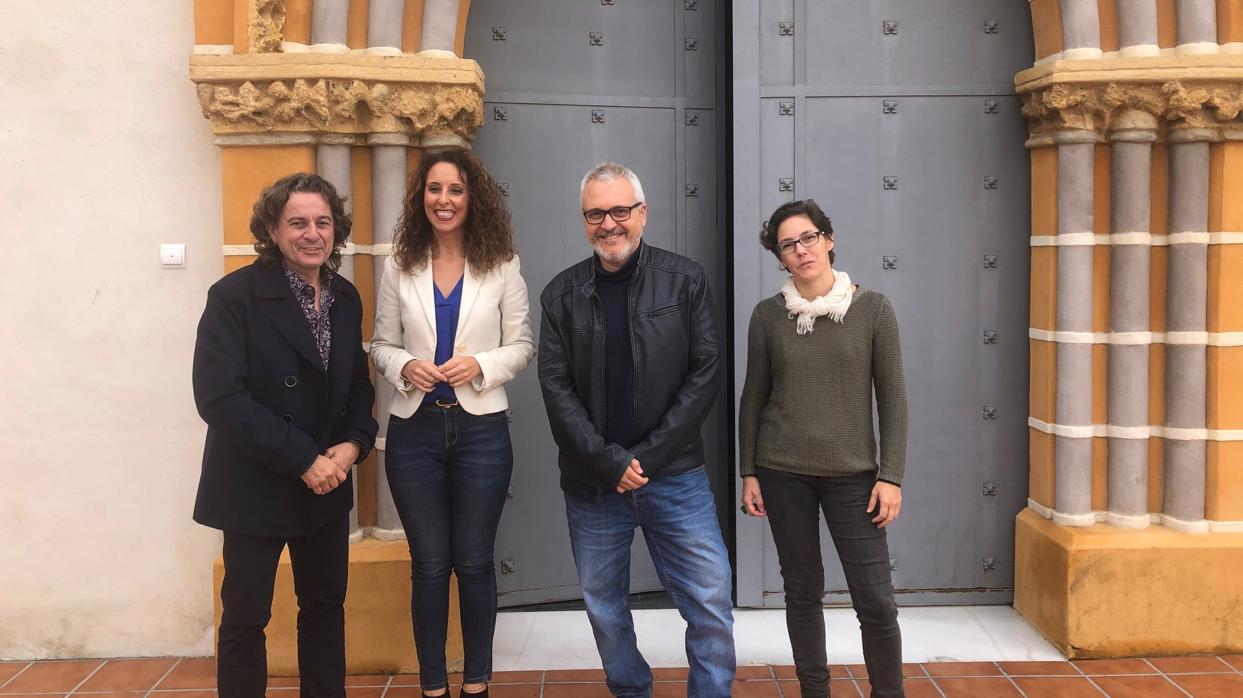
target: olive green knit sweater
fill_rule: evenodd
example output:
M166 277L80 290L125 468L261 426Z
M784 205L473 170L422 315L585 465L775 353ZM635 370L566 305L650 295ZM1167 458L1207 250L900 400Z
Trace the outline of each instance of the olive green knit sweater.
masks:
M756 465L800 474L832 476L877 472L877 478L901 485L905 467L907 427L907 407L898 328L892 306L883 294L859 287L841 324L825 316L817 319L812 333L797 335L795 319L790 318L781 293L756 304L749 325L747 372L739 412L740 471L743 476L755 474ZM876 439L873 427L873 385L880 427L880 455L878 471Z

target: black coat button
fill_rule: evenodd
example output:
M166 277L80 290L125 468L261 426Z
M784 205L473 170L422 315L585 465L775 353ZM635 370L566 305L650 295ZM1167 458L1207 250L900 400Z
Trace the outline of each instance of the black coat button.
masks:
M294 388L297 384L297 377L290 375L292 376L287 376L284 380L284 385L288 388Z
M347 411L345 406L342 406L339 411L339 416L343 417L346 415L346 411Z
M283 415L282 415L281 419L287 423L292 423L293 419L292 415L287 414Z

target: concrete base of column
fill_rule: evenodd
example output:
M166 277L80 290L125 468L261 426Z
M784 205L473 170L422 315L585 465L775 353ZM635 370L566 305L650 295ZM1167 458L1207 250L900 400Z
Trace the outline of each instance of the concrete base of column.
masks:
M346 670L350 674L417 673L419 668L413 641L410 607L411 587L411 560L405 543L366 540L350 547L349 582L345 608L346 624ZM269 674L276 676L296 676L298 672L296 641L296 623L297 607L289 558L286 550L278 566L271 620L266 631ZM456 581L451 580L448 639L446 649L449 672L461 671L463 656ZM213 566L215 602L215 626L218 630L221 610L219 592L223 574L223 562L219 558Z
M1103 524L1087 528L1060 527L1027 508L1016 519L1015 609L1070 659L1192 654L1230 654L1243 652L1243 624L1234 621L1238 608L1243 607L1243 586L1237 582L1243 570L1243 533L1182 534L1159 525L1136 531Z

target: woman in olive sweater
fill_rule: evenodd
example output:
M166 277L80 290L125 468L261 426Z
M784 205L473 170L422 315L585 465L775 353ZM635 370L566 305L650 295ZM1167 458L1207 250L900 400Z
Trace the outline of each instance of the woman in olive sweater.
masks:
M803 698L828 696L829 681L823 612L824 574L819 544L819 515L822 510L840 559L862 633L864 655L874 698L903 697L900 633L890 571L885 527L896 519L901 509L907 426L907 410L898 329L893 308L883 294L853 285L846 273L833 268L835 242L829 220L812 199L782 204L764 227L759 240L791 275L780 293L757 304L750 319L746 378L739 413L740 470L743 479L742 510L750 516L768 516L784 583L787 627ZM873 394L880 419L879 460L872 418Z

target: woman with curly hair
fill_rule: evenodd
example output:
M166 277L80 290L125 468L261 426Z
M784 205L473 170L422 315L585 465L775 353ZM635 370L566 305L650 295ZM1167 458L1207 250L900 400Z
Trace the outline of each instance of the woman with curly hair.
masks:
M536 351L529 319L527 291L512 238L512 225L499 188L481 163L470 151L456 148L426 153L408 184L403 213L395 233L394 248L380 280L371 355L380 374L397 388L389 407L385 463L387 479L406 534L412 559L412 618L423 696L447 695L446 644L450 574L456 572L465 658L462 694L487 697L496 613L496 587L493 554L496 532L514 464L508 425L508 403L504 386L528 365Z

